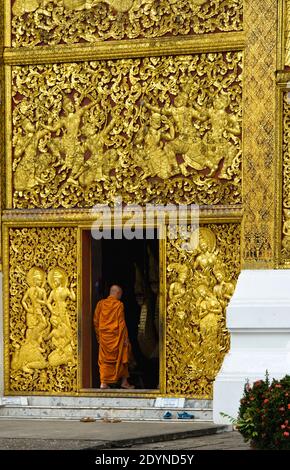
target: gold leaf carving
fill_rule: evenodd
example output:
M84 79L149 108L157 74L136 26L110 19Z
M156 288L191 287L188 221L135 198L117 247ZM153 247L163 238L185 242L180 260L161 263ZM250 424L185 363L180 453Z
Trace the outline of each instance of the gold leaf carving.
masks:
M180 56L93 62L78 64L63 64L17 67L13 67L13 166L14 208L49 207L91 207L96 203L111 202L120 194L126 203L171 202L210 204L239 204L241 200L241 58L241 53L230 52Z
M10 390L16 392L75 392L77 387L77 319L75 287L76 275L76 230L69 228L22 228L24 229L9 229L10 247L9 332L9 348L11 360L10 379Z
M184 35L228 31L242 31L242 0L95 0L15 0L12 7L12 46L54 45L63 43L94 42L101 39L148 38L159 37L167 35Z
M166 341L167 361L166 365L167 375L166 381L167 387L167 393L178 395L190 395L196 398L212 398L212 383L221 365L229 346L229 338L225 325L225 309L232 295L240 269L240 264L238 254L240 247L240 226L236 224L209 224L200 227L199 236L199 246L194 251L184 251L181 239L167 241L167 281L169 289L168 299Z

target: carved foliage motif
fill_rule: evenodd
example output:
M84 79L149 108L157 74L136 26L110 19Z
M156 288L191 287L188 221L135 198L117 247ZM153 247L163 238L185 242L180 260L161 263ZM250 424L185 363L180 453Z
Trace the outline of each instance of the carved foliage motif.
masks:
M95 0L15 0L12 7L12 46L54 45L63 43L94 42L98 40L148 37L149 38L170 35L174 36L225 31L235 31L242 30L242 0Z
M76 230L69 228L22 228L9 230L10 245L9 260L10 267L9 316L10 390L17 392L72 392L77 390L77 318L75 289L76 273ZM23 257L23 247L25 247L25 254Z
M283 218L282 241L282 258L290 260L290 110L289 93L284 93L283 132L283 190L282 194L283 208Z
M221 365L229 346L229 338L225 323L225 309L232 295L240 269L240 261L238 256L240 243L240 226L236 224L208 224L200 227L199 236L199 244L197 249L191 251L182 249L182 240L167 240L167 273L168 297L166 339L166 376L167 392L177 395L189 395L203 399L212 397L212 383Z
M79 64L63 64L17 67L13 67L13 162L14 208L49 207L90 207L97 202L112 202L117 195L122 195L125 202L145 203L154 201L161 203L174 202L210 204L233 204L241 202L240 172L241 152L241 53L230 52L168 57L92 62Z

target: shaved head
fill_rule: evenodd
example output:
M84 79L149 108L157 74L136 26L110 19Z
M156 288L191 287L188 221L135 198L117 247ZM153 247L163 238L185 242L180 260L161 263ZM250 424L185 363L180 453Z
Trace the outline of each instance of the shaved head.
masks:
M122 296L122 292L123 294L121 287L117 285L113 285L112 287L111 285L110 292L110 296L114 297L119 300Z

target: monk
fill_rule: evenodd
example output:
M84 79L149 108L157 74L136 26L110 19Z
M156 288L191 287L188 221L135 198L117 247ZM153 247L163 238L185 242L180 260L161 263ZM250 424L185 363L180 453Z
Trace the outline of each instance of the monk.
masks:
M135 388L127 380L129 376L128 369L128 365L131 349L124 314L124 305L120 300L122 296L122 290L120 286L114 285L110 288L110 293L109 297L103 300L99 301L96 307L94 315L94 326L99 347L99 354L98 361L101 381L100 388L105 389L110 388L110 384L117 383L121 378L121 388L128 389Z

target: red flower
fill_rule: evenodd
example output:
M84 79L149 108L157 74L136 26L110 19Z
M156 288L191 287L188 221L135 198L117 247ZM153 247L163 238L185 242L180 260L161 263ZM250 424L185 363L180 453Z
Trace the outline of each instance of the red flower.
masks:
M250 399L252 402L255 398L254 397L250 397Z
M286 432L286 431L282 434L286 437L289 437L289 432Z
M285 429L286 427L286 425L282 424L281 427L281 429Z
M290 404L287 405L287 406L290 411Z
M264 405L265 404L269 402L269 399L265 399L264 401ZM288 404L288 407L290 410L289 406Z
M282 385L280 384L276 384L275 387L278 388L282 388Z
M285 411L285 408L284 407L280 407L279 410L280 411Z

